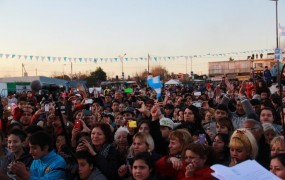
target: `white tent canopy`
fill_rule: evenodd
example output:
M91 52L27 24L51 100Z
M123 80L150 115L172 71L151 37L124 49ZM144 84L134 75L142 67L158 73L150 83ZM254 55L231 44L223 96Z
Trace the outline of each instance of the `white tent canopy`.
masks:
M164 84L166 85L178 85L182 83L178 80L171 79Z

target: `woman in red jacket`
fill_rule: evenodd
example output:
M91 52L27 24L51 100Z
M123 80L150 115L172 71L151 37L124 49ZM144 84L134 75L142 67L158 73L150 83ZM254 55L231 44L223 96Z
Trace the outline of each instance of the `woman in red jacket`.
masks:
M182 154L181 165L182 166L176 167L178 166L172 163L172 166L165 166L164 172L160 171L162 170L160 166L161 164L156 163L156 169L160 174L161 175L167 175L172 177L176 179L177 180L212 180L211 172L212 173L213 172L210 168L210 166L214 164L216 161L215 154L212 148L212 147L205 145L197 143L191 143L191 144L185 147Z
M155 169L157 173L161 176L170 177L175 177L175 179L182 179L179 177L185 177L185 167L183 172L180 170L184 167L183 162L181 157L183 152L184 148L193 141L191 136L189 132L187 130L183 129L177 129L179 130L172 131L169 136L170 142L168 147L169 149L169 155L165 156L161 158L156 162L156 166Z

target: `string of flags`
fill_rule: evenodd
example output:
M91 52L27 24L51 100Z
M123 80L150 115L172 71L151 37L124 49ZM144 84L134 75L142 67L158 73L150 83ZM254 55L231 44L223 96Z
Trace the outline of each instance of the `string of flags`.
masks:
M178 60L182 58L187 59L209 57L224 57L229 56L242 55L250 53L256 54L257 53L261 53L274 52L274 49L260 49L262 50L241 51L236 52L220 53L213 53L201 54L185 56L179 55L181 56L152 56L146 57L148 56L132 57L123 57L125 58L117 57L106 58L96 57L71 57L65 56L61 57L55 56L46 56L28 55L10 54L0 53L0 59L5 59L28 60L44 61L55 62L90 62L97 63L110 62L133 61L147 61L149 57L150 62L151 61L159 61L163 60L165 61L174 60Z

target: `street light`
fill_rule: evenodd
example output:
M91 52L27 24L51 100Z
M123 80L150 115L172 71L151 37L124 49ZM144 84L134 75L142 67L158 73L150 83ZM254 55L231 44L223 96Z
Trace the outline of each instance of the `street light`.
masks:
M123 63L123 59L126 55L126 53L123 54L125 55L119 55L120 60L121 58L122 66L122 79L124 82L124 74Z
M269 0L271 1L275 1L276 17L276 48L279 48L279 40L278 36L279 38L278 33L279 35L278 30L278 0ZM277 67L277 71L278 75L277 76L277 82L280 87L281 83L279 75L280 73L279 61L278 59Z
M276 15L276 48L279 48L279 44L278 31L278 0L269 0L271 1L275 1Z

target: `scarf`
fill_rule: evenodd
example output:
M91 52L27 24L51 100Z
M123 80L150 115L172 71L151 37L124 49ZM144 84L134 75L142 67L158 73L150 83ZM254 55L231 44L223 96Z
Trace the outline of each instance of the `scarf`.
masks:
M110 148L111 148L111 144L108 143L104 143L100 151L99 150L99 154L103 156L105 158L108 156Z

